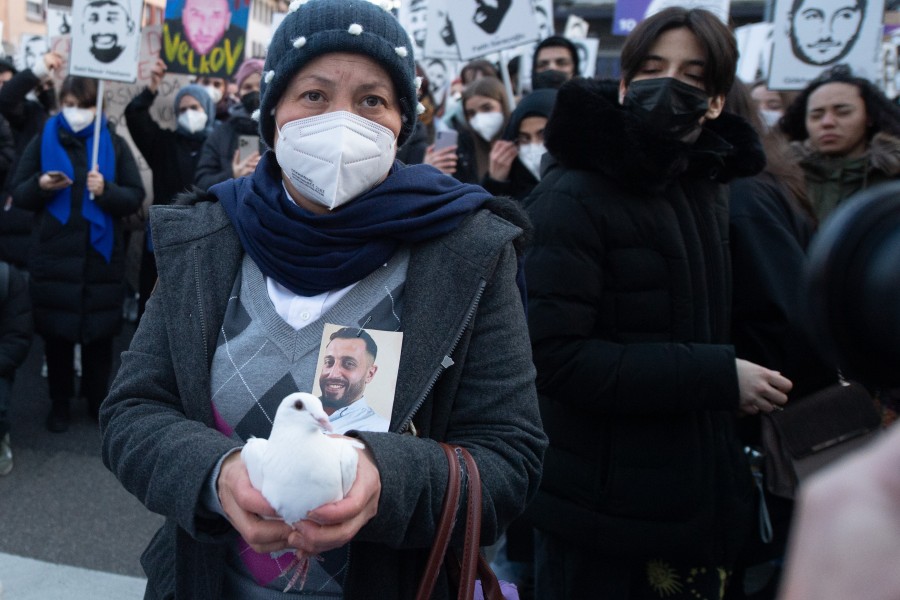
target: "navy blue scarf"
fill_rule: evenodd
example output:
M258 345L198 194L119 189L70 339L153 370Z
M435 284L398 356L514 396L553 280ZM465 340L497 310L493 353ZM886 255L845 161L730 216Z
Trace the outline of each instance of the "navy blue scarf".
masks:
M59 138L60 128L77 138L85 140L87 157L86 162L90 163L92 157L94 126L87 126L77 133L73 131L61 113L48 119L43 131L41 143L41 172L60 171L66 174L73 182L76 178L73 165ZM114 244L114 230L111 216L91 199L85 180L80 212L90 225L90 240L92 247L98 251L109 264ZM106 182L115 182L116 165L115 160L115 153L106 119L102 117L99 140L98 167ZM72 185L56 192L47 206L47 211L63 224L67 224L71 213L72 197Z
M319 216L297 205L286 193L282 184L281 173L273 152L269 151L262 158L253 175L212 186L209 191L219 199L237 231L244 249L256 263L262 272L298 295L310 296L345 287L363 279L388 260L401 245L421 242L449 233L468 215L475 211L492 196L479 186L464 184L430 166L424 165L405 166L396 161L384 182L336 210Z

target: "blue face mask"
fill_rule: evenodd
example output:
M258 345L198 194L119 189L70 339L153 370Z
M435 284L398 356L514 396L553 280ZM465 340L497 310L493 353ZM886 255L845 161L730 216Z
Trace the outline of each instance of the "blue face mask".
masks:
M671 139L683 139L701 127L700 120L710 107L706 92L702 89L675 79L667 77L633 81L628 86L623 102L623 106L663 137Z

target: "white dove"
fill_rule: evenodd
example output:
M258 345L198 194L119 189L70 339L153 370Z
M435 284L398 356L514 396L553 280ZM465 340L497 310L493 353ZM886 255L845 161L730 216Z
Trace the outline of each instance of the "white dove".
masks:
M250 437L240 454L247 468L251 484L261 493L285 522L292 525L306 518L309 511L328 503L342 499L356 480L358 457L356 448L364 448L363 444L348 439L324 435L323 428L331 432L332 428L319 398L309 393L300 392L290 394L282 400L276 412L269 439ZM292 563L284 570L285 574L296 568L286 588L285 593L299 580L302 590L309 568L309 558L298 551Z

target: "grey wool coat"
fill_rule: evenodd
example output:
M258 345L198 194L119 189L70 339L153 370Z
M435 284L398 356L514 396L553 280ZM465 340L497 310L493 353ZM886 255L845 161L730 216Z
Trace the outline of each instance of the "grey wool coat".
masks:
M483 482L482 545L491 544L523 509L538 487L546 441L538 411L527 327L516 278L517 256L513 242L523 231L491 210L479 210L448 235L412 247L406 285L403 321L404 339L390 433L358 433L372 451L380 473L382 487L377 515L352 540L345 598L413 598L434 534L446 486L447 462L435 439L468 447L477 462ZM210 366L227 301L244 253L225 211L217 203L201 202L193 206L162 206L151 209L159 282L100 413L103 461L128 490L151 510L167 518L141 559L148 578L147 598L220 598L225 553L237 534L226 520L203 509L201 497L209 475L220 457L238 444L215 430L210 399ZM434 598L449 597L447 578L441 574ZM407 433L412 421L419 437Z

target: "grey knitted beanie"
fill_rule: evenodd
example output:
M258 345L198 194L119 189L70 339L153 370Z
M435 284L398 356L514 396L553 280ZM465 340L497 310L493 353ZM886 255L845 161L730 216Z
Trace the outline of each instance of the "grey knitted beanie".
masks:
M397 146L401 145L413 130L418 110L417 87L413 46L407 34L393 15L367 0L296 0L290 4L289 12L277 29L269 46L261 84L261 97L259 117L261 136L269 147L274 147L275 120L274 110L293 77L313 58L332 52L347 52L363 54L378 62L390 74L399 100L402 122Z

